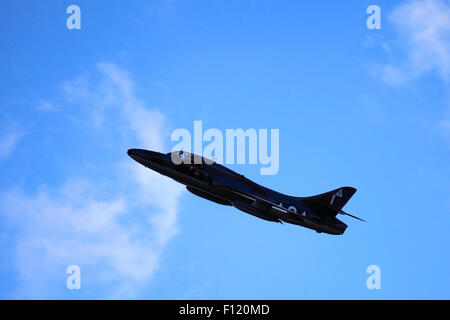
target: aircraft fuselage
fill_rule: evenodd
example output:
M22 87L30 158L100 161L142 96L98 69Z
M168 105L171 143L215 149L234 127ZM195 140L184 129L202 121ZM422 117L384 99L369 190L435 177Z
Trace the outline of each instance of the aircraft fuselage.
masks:
M285 195L264 187L229 169L208 159L184 152L174 152L165 154L141 149L130 149L127 154L141 164L186 186L187 190L198 196L220 204L233 206L242 211L268 221L279 222L285 222L298 225L321 232L338 235L343 234L348 226L336 218L333 214L328 214L326 208L319 207L309 198L293 197Z

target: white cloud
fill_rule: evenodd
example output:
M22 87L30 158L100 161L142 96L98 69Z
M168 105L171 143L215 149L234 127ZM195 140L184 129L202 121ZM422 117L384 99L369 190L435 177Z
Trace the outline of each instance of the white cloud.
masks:
M0 212L14 232L14 263L20 285L13 296L21 298L57 298L68 293L65 287L66 267L73 264L80 265L82 273L82 290L105 298L135 298L151 279L157 269L166 244L177 232L177 221L178 201L183 188L171 180L142 167L130 159L125 163L118 163L117 170L109 180L100 182L94 177L67 178L65 183L58 187L40 187L44 190L32 195L19 191L7 191L0 195ZM100 78L93 81L93 75L78 77L63 86L64 98L80 108L89 108L90 114L96 122L87 121L88 125L113 130L108 143L117 143L118 137L124 134L136 141L140 147L162 150L164 145L164 130L167 124L162 113L146 108L145 104L135 95L135 85L128 73L111 63L100 63L98 67ZM124 188L107 194L103 190L118 183ZM121 121L110 125L110 114L118 114Z
M57 106L55 106L53 102L49 101L40 101L42 102L38 103L37 108L38 111L45 112L55 111L57 110Z
M118 197L108 201L97 200L90 194L95 191L96 186L90 182L81 186L74 182L67 182L63 188L63 192L55 191L41 193L33 197L20 193L4 193L1 200L2 210L7 213L9 222L18 228L15 246L16 267L21 280L21 286L15 294L25 298L54 297L58 295L56 288L64 286L62 275L68 265L75 264L79 265L82 271L94 272L101 281L89 280L88 284L83 283L84 287L99 285L103 286L108 282L132 285L136 289L136 284L150 278L158 264L158 247L154 246L150 237L145 237L146 230L125 226L120 223L120 217L132 214L126 199ZM122 292L118 286L112 290L111 295L135 294L136 292ZM75 196L64 191L78 189ZM140 236L139 241L133 239L136 235ZM107 294L103 289L99 291Z
M398 85L417 78L427 72L433 71L439 74L446 83L449 79L450 73L450 3L439 0L420 0L418 1L408 1L401 4L394 9L389 19L395 26L400 37L399 40L404 49L406 56L404 60L381 66L378 73L387 82L394 85Z
M17 143L20 136L18 133L13 132L7 134L2 137L0 137L0 159L3 158L9 157L13 151Z
M387 53L392 61L390 63L373 65L370 71L373 75L380 77L385 82L394 86L402 86L427 74L435 74L443 81L448 102L442 102L446 107L441 120L437 121L437 126L446 136L450 136L450 99L450 89L448 85L450 78L450 2L439 0L415 0L406 1L395 7L389 16L389 20L397 32L396 42L391 41L392 46L387 44ZM400 44L395 47L395 43Z
M120 69L116 65L109 63L100 63L98 66L99 70L111 80L111 83L105 85L103 89L110 93L116 87L117 91L120 95L120 99L123 104L121 107L123 112L130 124L132 129L137 136L144 147L151 149L161 150L164 139L163 135L164 117L158 110L147 110L141 101L134 96L134 84L131 80L126 72Z

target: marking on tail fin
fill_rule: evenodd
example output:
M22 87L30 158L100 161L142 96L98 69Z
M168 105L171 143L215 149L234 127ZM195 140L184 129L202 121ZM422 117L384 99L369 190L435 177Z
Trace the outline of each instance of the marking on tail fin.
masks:
M332 206L334 202L336 196L340 198L344 197L343 196L342 189L339 189L332 197L330 202L330 206Z

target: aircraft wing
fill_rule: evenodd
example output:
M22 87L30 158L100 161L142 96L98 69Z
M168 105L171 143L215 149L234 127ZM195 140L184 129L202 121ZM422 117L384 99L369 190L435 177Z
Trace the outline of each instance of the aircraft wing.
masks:
M290 211L279 204L275 203L271 201L255 195L253 194L247 194L240 192L236 191L232 191L238 195L254 202L256 207L259 204L269 206L281 212L286 213L288 213L292 211Z
M272 219L276 220L281 223L280 217L280 213L286 215L291 215L296 213L292 211L279 204L251 193L239 190L228 186L220 185L219 188L225 188L241 198L243 202L247 203L252 209L258 211L262 214L272 218ZM276 212L273 211L276 210Z

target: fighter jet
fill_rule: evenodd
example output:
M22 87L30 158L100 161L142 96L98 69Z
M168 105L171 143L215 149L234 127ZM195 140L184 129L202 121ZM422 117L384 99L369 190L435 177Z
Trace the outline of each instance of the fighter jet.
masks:
M347 213L341 210L356 191L353 187L343 187L321 194L309 197L295 197L286 195L264 187L233 171L228 168L209 159L183 151L175 151L166 154L142 149L128 149L128 155L137 162L163 175L167 176L184 185L188 191L198 196L222 205L232 206L244 212L265 220L280 223L286 222L312 229L319 233L326 233L336 235L342 235L348 226L336 218L337 214L346 215L364 221L357 217Z

